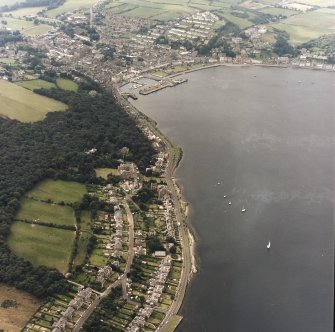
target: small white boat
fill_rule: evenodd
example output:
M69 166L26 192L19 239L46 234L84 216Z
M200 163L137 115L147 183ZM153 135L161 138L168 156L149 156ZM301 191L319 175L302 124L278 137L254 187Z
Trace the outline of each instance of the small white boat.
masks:
M226 198L227 196L228 195L224 195L223 198Z
M242 213L246 212L246 208L243 207L241 211Z
M269 241L266 247L268 248L266 249L270 249L271 245L270 241Z
M220 185L222 183L219 182L216 184Z
M228 203L230 206L232 204L230 200Z

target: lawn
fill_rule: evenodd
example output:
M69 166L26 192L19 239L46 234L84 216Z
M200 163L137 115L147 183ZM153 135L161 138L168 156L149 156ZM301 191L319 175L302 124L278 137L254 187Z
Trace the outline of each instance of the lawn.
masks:
M68 206L62 206L55 204L51 204L38 201L29 198L25 198L21 203L21 207L17 215L16 214L16 219L21 220L25 220L32 221L37 220L38 222L49 223L53 223L59 225L64 225L75 226L75 221L74 210Z
M26 89L9 82L0 79L0 101L1 107L0 114L6 117L24 122L35 122L43 119L48 112L59 111L64 111L67 109L67 105L52 99L38 95Z
M78 84L72 81L67 79L62 79L60 78L56 80L56 84L58 88L65 90L73 91L77 91L78 89Z
M85 185L77 182L65 181L57 180L57 181L49 179L41 182L31 191L26 195L29 197L33 197L39 200L46 200L50 199L54 202L58 203L62 201L66 203L72 203L81 201L83 196L87 191Z
M35 89L39 89L43 88L47 89L56 88L56 86L55 84L44 80L38 79L33 79L35 80L20 81L15 83L18 85L25 88L33 91Z
M171 332L175 331L175 330L178 326L182 320L182 316L180 316L176 315L172 317L172 318L169 322L165 327L164 330L164 332Z
M73 231L59 229L38 225L33 225L20 222L15 222L11 229L11 234L8 241L11 250L17 255L26 259L36 266L43 265L56 268L63 273L67 272L73 241L76 233Z

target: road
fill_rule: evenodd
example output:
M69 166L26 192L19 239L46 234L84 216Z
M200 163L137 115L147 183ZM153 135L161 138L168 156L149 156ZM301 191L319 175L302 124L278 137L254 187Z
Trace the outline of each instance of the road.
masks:
M125 270L122 276L112 284L108 286L108 288L99 296L95 299L89 307L83 314L77 322L72 332L77 332L81 329L85 322L102 300L104 298L108 296L113 289L121 284L123 291L123 298L127 300L127 302L135 305L139 304L131 300L128 296L126 287L127 277L127 273L129 273L133 261L134 255L134 225L133 216L128 205L127 201L128 197L123 201L123 205L125 208L129 225L129 237L128 256L126 265Z
M168 187L171 193L175 208L176 219L178 226L180 238L182 245L182 257L183 263L181 277L174 300L165 317L156 331L159 332L163 332L166 325L172 317L178 313L185 295L186 289L191 276L192 266L192 256L187 224L185 222L184 217L181 211L180 199L176 185L173 181L173 174L178 162L174 147L171 142L166 138L146 116L134 107L133 105L123 98L119 92L112 89L113 94L116 98L121 106L131 115L136 114L136 117L139 122L149 127L154 134L162 139L167 149L168 157L167 165L164 176Z

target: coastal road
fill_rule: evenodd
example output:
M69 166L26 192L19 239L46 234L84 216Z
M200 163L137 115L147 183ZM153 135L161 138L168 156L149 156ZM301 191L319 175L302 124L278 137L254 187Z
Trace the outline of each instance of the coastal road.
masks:
M173 316L177 314L182 304L185 294L187 286L192 274L192 255L190 247L188 228L185 222L180 203L180 196L177 190L176 184L173 181L172 177L178 162L176 153L176 149L172 144L156 127L146 116L135 108L132 104L122 97L119 91L112 90L113 94L116 98L121 106L132 116L136 116L137 121L150 128L150 130L164 142L168 155L168 160L164 176L168 187L171 193L174 204L177 224L178 224L179 234L182 245L182 257L183 263L181 277L175 296L175 298L164 319L156 331L164 331L164 328Z

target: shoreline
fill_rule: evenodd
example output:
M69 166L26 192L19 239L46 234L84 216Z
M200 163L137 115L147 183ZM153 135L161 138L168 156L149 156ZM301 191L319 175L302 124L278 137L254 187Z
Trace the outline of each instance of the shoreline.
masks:
M188 218L188 203L182 198L182 191L179 185L176 181L173 175L179 164L183 155L182 149L178 146L158 128L157 123L136 107L126 98L123 96L117 87L112 87L112 92L120 106L132 117L140 124L147 126L155 134L161 138L164 143L168 159L166 169L164 175L167 185L172 195L175 209L176 221L178 228L180 240L182 244L182 266L181 275L177 289L176 295L169 309L166 313L165 317L155 332L165 332L169 322L177 316L184 301L187 288L193 276L197 271L196 264L195 250L196 244L192 233L194 230L190 226Z

